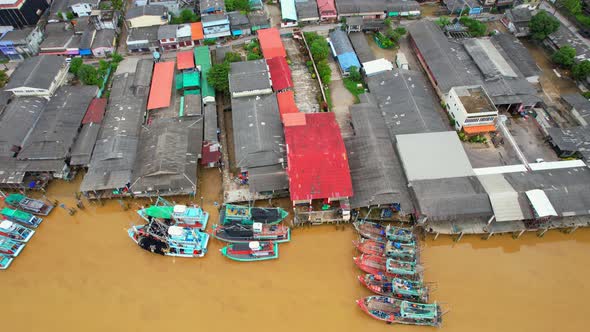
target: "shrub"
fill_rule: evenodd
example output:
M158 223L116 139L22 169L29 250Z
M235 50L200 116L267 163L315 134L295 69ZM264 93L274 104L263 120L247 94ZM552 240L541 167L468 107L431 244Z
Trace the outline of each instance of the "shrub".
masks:
M559 27L559 21L553 16L549 14L546 11L542 10L535 14L529 23L530 32L533 38L539 41L543 40L550 34L556 31Z
M561 67L566 68L570 68L572 67L574 63L574 59L576 55L576 50L572 47L568 46L564 46L558 50L553 54L551 58L553 62Z

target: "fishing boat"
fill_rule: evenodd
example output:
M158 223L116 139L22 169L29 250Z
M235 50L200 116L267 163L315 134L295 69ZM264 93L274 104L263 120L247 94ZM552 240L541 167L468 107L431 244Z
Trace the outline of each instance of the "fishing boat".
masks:
M46 216L53 210L54 206L43 201L30 198L21 194L9 194L5 199L5 203L9 206L18 209L34 214L39 215Z
M391 240L399 242L406 242L408 243L415 242L415 237L411 229L401 227L397 227L389 225L383 225L378 223L365 221L358 221L353 223L354 226L361 236L376 241L385 243L387 240Z
M35 231L13 222L8 220L4 220L0 222L0 235L14 240L24 242L28 242L35 232Z
M13 209L5 207L0 212L2 216L11 221L17 222L26 226L30 227L37 228L40 223L41 223L43 219L26 212L17 209Z
M422 267L412 262L406 262L380 256L362 254L361 256L352 258L356 265L365 272L377 275L384 275L390 277L396 277L409 278L413 280L421 280Z
M209 239L209 235L194 228L185 228L177 226L169 226L164 223L157 220L153 220L147 224L139 226L133 226L128 229L128 234L132 240L142 248L148 251L159 254L168 256L187 257L203 257L206 253Z
M358 280L366 287L375 293L380 295L394 297L394 298L406 300L423 303L427 303L428 301L429 288L422 282L400 278L392 278L380 275L364 274L366 275L358 276Z
M412 261L416 261L419 251L416 247L416 243L414 242L405 243L403 242L387 241L384 243L369 239L362 239L359 241L353 241L353 245L362 253L365 254L381 256L385 256L402 260Z
M1 254L0 255L0 270L4 270L8 268L12 262L13 260L13 258L9 256Z
M144 219L149 222L153 219L159 220L169 225L173 225L181 227L196 228L202 230L206 228L209 216L209 213L196 206L174 205L163 198L159 197L154 205L138 210L137 213Z
M237 242L264 241L272 241L276 243L286 242L290 241L290 231L289 227L282 225L271 225L259 223L255 223L251 225L233 224L222 226L214 225L212 229L212 236L222 241L237 243Z
M374 318L389 323L431 326L439 327L442 323L442 314L440 306L436 303L430 304L417 303L384 296L369 296L356 301L360 308Z
M4 237L0 237L0 254L1 254L13 257L17 257L24 248L25 247L25 243L13 240L13 239L8 238Z
M245 243L232 243L228 245L220 250L223 256L227 257L230 259L238 261L256 261L276 259L278 258L278 244L271 241L252 241Z
M280 208L270 208L252 207L228 204L226 204L224 209L221 210L220 215L220 224L222 225L239 223L237 224L251 225L255 222L265 224L278 224L288 216L288 212Z

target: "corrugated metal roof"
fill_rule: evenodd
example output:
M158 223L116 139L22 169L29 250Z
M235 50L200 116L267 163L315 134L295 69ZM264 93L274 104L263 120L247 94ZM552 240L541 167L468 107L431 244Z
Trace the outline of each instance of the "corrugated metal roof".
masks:
M283 20L286 20L297 21L298 18L295 4L295 0L284 0L280 1L281 12L281 16Z
M298 113L299 111L295 103L294 94L293 90L289 90L277 94L277 100L280 114L282 116L289 113Z
M92 122L83 125L82 129L79 134L75 144L72 148L70 161L70 165L75 166L82 166L84 167L90 164L92 154L99 132L100 128L100 124Z
M265 59L271 59L275 57L286 57L286 52L283 44L281 40L279 30L276 28L270 28L268 29L261 29L257 31L259 41L261 46L261 50Z
M366 34L361 32L354 32L349 34L349 38L359 60L363 64L370 61L377 60L371 49L366 38Z
M174 74L174 61L168 62L160 62L155 64L154 68L147 109L151 110L170 106L170 102L172 90L172 86Z
M202 23L200 22L194 22L196 23L191 23L191 34L192 40L202 40L204 39L204 35Z
M275 92L283 90L288 88L293 87L293 82L290 69L287 62L286 58L282 57L277 57L266 60L269 68L271 81L273 89Z
M13 157L17 151L24 143L26 139L30 134L45 108L48 99L37 97L20 97L11 102L0 115L0 157Z
M177 69L180 70L195 68L194 57L193 52L191 51L185 51L181 52L177 52L176 54L177 60Z
M530 190L526 192L526 194L537 216L541 218L545 217L554 216L558 216L557 212L556 212L544 191L540 189L533 189L535 190Z
M106 98L94 98L91 102L82 121L82 124L85 124L93 122L96 123L100 123L104 116L106 110L107 100Z
M488 193L495 217L496 221L500 222L511 221L516 221L525 219L519 201L519 197L518 193L503 176L502 174L495 174L491 175L482 175L477 177L487 193Z

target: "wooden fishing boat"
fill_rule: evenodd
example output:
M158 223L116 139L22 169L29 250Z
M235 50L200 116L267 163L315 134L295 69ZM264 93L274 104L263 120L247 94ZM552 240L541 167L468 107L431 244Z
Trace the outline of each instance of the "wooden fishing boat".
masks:
M223 256L233 260L245 262L248 261L256 261L276 259L278 258L278 244L271 241L253 241L246 243L232 243L228 245L220 250Z
M159 197L154 205L138 210L137 213L148 222L154 219L161 221L170 226L172 225L187 228L196 228L200 230L204 230L208 224L209 213L196 206L174 205L163 198Z
M28 212L33 214L45 216L49 214L53 210L54 206L43 201L30 198L21 194L10 194L5 198L5 202L8 206Z
M128 230L128 234L133 241L145 250L155 253L168 256L187 257L202 257L206 254L209 238L209 234L202 232L195 228L184 228L177 226L169 226L157 220L153 220L147 224L139 226L133 226Z
M378 223L365 221L357 221L352 224L362 237L385 243L387 240L391 240L399 242L409 242L407 243L415 242L415 237L411 229L401 227L397 227L388 225L383 225Z
M5 207L0 212L2 216L11 221L19 223L29 227L37 228L40 223L41 223L43 219L26 212L15 209L12 209Z
M403 243L405 242L386 241L385 243L379 242L369 239L362 239L358 241L353 241L353 245L362 253L365 254L381 256L385 256L402 260L411 261L416 261L418 256L419 251L416 247L416 242Z
M24 242L28 242L35 232L35 231L23 226L8 220L4 220L0 222L0 235L14 240Z
M255 223L252 225L232 224L223 226L214 225L212 229L212 236L222 241L236 243L240 242L241 243L253 241L272 241L276 243L286 242L290 241L290 231L289 227L282 225L271 225L259 223Z
M417 303L383 296L369 296L356 301L361 309L372 317L376 319L384 321L388 323L431 326L438 327L442 324L442 314L440 306L436 303L430 304Z
M361 256L352 258L356 265L365 272L377 275L384 275L390 277L396 277L409 278L413 280L421 280L421 276L422 268L418 265L412 262L406 262L380 256L362 254Z
M0 270L4 270L8 268L12 262L14 258L6 255L0 254Z
M265 224L278 224L288 216L288 212L280 208L272 208L252 207L228 204L226 204L224 208L220 210L220 224L222 225L239 223L237 224L251 225L255 222Z
M24 248L25 247L25 243L17 241L14 240L9 238L3 237L0 236L0 254L12 257L17 257Z
M427 303L429 295L429 288L421 281L410 280L401 278L390 278L385 276L379 275L365 274L367 275L358 276L358 280L366 287L375 293L380 295L394 297L394 298L406 300L423 303Z

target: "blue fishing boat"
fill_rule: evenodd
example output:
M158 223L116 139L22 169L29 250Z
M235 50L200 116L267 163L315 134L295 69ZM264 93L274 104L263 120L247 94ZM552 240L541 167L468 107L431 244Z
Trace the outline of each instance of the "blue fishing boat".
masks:
M236 261L243 261L241 262L254 261L278 259L278 244L270 241L254 241L246 243L232 243L220 250L223 256Z
M8 220L4 220L0 222L0 235L14 240L24 242L28 242L35 232L35 231L23 226Z
M8 268L12 262L13 260L13 258L9 256L1 254L0 255L0 270L4 270Z
M40 223L41 223L43 219L26 212L15 209L4 208L0 211L0 213L2 216L11 221L17 222L26 226L30 227L37 228Z
M193 228L174 226L169 226L157 220L153 220L147 224L139 226L133 226L128 229L128 234L133 241L143 249L151 252L167 256L186 257L202 257L206 254L209 238L209 234Z
M12 257L17 257L24 248L25 247L25 243L17 241L4 237L0 237L0 254Z
M379 223L364 221L357 221L352 224L362 237L374 240L375 241L384 243L388 240L399 242L411 243L415 242L415 237L411 229L402 227L397 227L389 225L383 225Z
M271 224L278 224L288 216L288 212L280 208L270 208L254 207L226 204L224 208L220 210L220 224L222 225L239 223L245 225L251 225L254 223Z
M153 219L159 220L169 225L173 225L181 227L196 228L203 231L206 228L209 217L209 213L196 206L174 205L163 198L159 197L154 205L138 210L137 213L144 219L149 222Z

